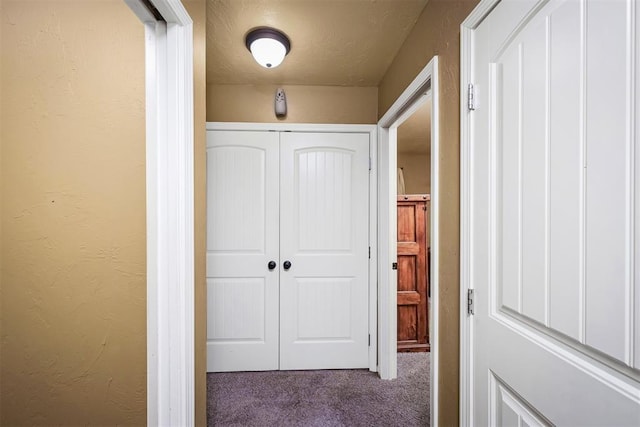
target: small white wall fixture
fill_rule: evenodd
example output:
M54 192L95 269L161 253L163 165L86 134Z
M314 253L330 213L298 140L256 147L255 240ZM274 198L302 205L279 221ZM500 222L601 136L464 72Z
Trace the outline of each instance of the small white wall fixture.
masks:
M151 425L194 426L195 407L194 390L194 204L193 154L194 132L193 109L193 23L180 0L149 0L156 10L150 11L142 0L124 0L145 25L146 111L147 276L147 424Z
M409 117L424 100L425 95L430 95L432 100L431 123L431 222L430 231L432 252L430 278L431 299L430 336L431 344L431 394L431 425L438 425L438 374L439 352L438 342L439 318L439 277L439 168L438 164L439 152L438 56L434 56L387 111L378 123L378 281L379 357L378 361L380 378L385 379L397 378L397 271L391 268L397 260L397 127Z

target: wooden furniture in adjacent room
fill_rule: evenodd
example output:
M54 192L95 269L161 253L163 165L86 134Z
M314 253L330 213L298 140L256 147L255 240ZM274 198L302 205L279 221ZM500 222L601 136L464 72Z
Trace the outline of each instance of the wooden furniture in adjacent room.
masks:
M430 351L428 319L428 264L427 260L428 246L428 218L430 195L400 195L397 199L397 247L398 273L397 300L397 343L399 352L419 352Z

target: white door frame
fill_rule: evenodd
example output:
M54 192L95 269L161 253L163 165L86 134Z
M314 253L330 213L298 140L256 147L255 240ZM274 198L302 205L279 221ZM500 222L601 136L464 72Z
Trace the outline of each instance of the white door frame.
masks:
M497 4L500 0L481 0L471 13L461 25L460 101L460 239L460 385L459 396L460 426L466 426L471 425L471 417L473 410L470 395L473 385L473 325L472 318L467 312L467 304L468 290L474 289L470 282L471 262L471 216L470 207L473 196L470 178L472 174L470 169L471 153L472 146L471 133L472 118L468 106L468 86L472 81L473 50L472 52L473 32Z
M438 400L439 396L438 377L439 348L438 344L439 328L439 157L439 109L438 86L438 57L434 56L431 60L404 91L387 111L378 123L379 180L378 185L378 236L379 320L379 345L380 349L379 370L382 379L392 379L397 377L397 271L392 270L392 264L397 261L397 128L413 110L417 101L430 89L432 102L431 119L431 221L430 231L432 251L431 258L431 280L429 285L431 290L431 361L430 383L431 387L431 425L438 426Z
M370 165L376 165L376 147L377 129L375 125L337 124L260 123L222 122L206 122L206 130L245 131L283 131L306 132L369 133ZM376 217L377 213L376 168L371 167L369 181L369 244L371 248L371 254L369 265L369 328L370 339L369 354L369 370L375 373L378 369L377 364L377 339L378 321L377 288L378 284L376 279L377 265L377 238Z
M194 426L195 407L194 346L194 192L193 39L193 23L180 0L150 0L163 20L158 21L141 0L124 0L145 26L146 136L147 256L147 424L151 426L160 425Z

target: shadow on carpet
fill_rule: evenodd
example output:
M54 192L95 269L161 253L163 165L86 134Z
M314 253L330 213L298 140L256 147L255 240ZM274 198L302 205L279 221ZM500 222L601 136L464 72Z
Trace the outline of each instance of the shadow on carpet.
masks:
M210 426L429 426L430 419L429 396L429 353L400 353L398 357L398 379L390 381L380 380L376 374L365 370L279 371L261 372L213 373L207 374L207 419Z

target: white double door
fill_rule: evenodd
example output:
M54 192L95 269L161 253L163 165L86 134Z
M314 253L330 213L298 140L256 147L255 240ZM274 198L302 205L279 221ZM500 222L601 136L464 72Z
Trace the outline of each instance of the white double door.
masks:
M207 372L231 371L358 368L368 368L368 255L369 133L325 133L215 130L207 133Z

